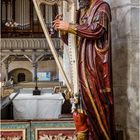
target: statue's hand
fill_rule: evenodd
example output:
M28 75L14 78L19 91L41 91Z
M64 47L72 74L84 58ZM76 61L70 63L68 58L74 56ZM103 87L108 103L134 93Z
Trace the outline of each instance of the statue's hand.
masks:
M59 19L62 20L63 18L63 14L59 14L57 15L56 15L55 19Z
M68 31L69 25L69 23L65 21L58 19L57 19L52 22L54 23L53 26L56 30Z

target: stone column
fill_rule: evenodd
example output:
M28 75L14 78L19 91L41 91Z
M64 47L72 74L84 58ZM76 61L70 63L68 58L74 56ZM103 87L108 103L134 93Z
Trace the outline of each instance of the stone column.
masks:
M32 60L33 72L33 80L35 83L35 79L37 74L37 62L35 61L36 59L35 53L33 53L32 56Z
M127 118L127 123L126 127L127 127L126 139L129 140L139 140L139 77L138 79L139 75L139 55L140 57L139 48L140 44L139 39L139 27L140 23L139 16L140 12L139 1L135 0L130 0L131 5L130 6L130 10L126 13L130 15L130 24L129 22L130 27L130 31L128 35L127 36L127 45L128 43L127 53L128 57L127 55L128 60L127 64L128 68L127 75L127 95L128 101ZM126 23L127 25L127 22Z
M37 79L38 81L37 77L37 73L38 63L37 62L33 63L34 75L34 80L33 78L34 82L36 82L35 90L36 89L38 89L37 84Z
M37 62L33 62L35 63L32 63L33 69L33 80L35 83L37 75L37 70L38 66Z
M139 87L139 37L139 1L137 0L124 0L126 1L118 0L108 0L111 6L112 14L112 53L113 75L113 82L114 92L115 110L115 114L116 128L124 131L124 139L127 140L138 140L139 138L139 119L138 115L139 109L138 95Z

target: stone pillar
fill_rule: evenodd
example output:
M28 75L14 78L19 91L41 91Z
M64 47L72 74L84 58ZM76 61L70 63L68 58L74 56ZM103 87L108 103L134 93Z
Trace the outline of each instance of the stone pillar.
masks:
M124 139L127 140L138 140L139 134L139 125L138 127L139 122L138 119L139 119L138 115L139 105L138 99L139 83L139 33L139 4L138 0L124 0L126 1L118 0L108 0L111 6L112 14L112 53L113 75L113 84L114 92L115 110L115 114L116 128L124 131Z
M35 53L33 53L32 56L32 60L33 72L33 80L35 83L37 72L37 65Z
M33 62L35 63L32 63L33 67L33 80L35 83L37 75L37 70L38 66L37 62Z
M127 91L128 103L127 121L127 130L126 139L129 140L139 140L139 77L139 55L140 57L139 50L140 43L139 40L139 19L140 9L139 5L139 1L131 0L130 2L131 4L130 9L131 10L127 13L130 14L130 33L128 36L128 62L127 83Z

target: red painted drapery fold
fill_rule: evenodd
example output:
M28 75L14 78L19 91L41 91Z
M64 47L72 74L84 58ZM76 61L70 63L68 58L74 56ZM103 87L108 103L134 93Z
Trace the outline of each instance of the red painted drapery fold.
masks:
M101 0L95 0L91 7L90 12L87 14L86 12L80 14L79 22L76 26L76 33L79 38L78 59L78 69L80 88L80 92L82 99L83 107L86 112L88 118L87 121L89 129L89 139L94 140L115 140L114 135L114 121L113 92L112 85L111 62L111 13L109 5L105 2ZM65 43L67 43L67 36L62 36Z

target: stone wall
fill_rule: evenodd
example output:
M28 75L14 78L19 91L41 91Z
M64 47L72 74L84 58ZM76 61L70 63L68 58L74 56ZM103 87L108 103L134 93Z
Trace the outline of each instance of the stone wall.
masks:
M54 60L49 60L47 61L43 61L38 64L38 72L51 72L52 75L50 75L56 77L58 74L58 69ZM13 71L13 70L21 68L19 69L25 69L31 72L32 74L33 75L33 71L34 72L32 64L28 61L12 61L9 65L9 72ZM2 67L2 80L5 76L6 74L5 72L5 68L3 64ZM34 77L32 75L32 77L33 79ZM29 79L28 81L30 81Z
M108 0L111 6L112 12L112 48L113 76L114 93L115 109L115 116L117 129L120 129L124 131L124 136L125 140L138 140L139 135L138 130L139 118L138 114L139 108L139 103L138 99L139 99L138 93L139 89L139 1L137 0Z

